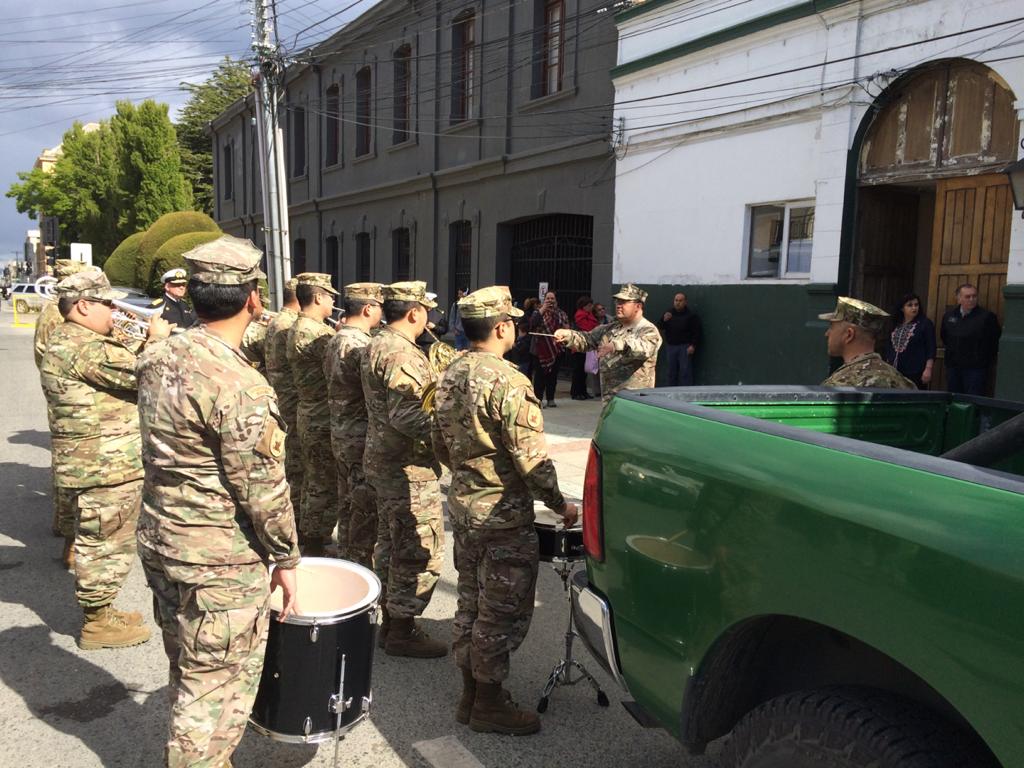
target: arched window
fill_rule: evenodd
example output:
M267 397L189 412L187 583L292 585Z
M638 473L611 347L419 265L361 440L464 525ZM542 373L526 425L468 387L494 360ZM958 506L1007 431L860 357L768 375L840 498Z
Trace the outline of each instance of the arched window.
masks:
M356 77L356 156L368 155L372 149L372 111L371 68L367 66L359 70Z
M399 144L409 139L409 135L411 111L411 84L412 80L411 57L411 48L407 43L396 50L393 59L394 74L393 83L393 129L392 144Z
M356 234L356 282L366 282L372 280L372 268L371 237L369 233L364 232Z
M335 83L326 90L325 99L325 150L324 165L328 167L338 164L340 160L340 87Z
M451 92L451 123L458 123L469 119L473 116L474 104L474 64L475 42L475 14L470 10L456 17L452 25Z
M408 281L411 277L411 253L410 230L404 227L393 230L392 235L393 266L392 275L393 282Z

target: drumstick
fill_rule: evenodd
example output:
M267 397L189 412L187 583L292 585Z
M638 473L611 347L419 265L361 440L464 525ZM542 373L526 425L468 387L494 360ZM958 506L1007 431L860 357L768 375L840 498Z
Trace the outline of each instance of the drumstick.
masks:
M535 332L529 332L529 335L534 336L554 338L558 338L555 334L551 334Z

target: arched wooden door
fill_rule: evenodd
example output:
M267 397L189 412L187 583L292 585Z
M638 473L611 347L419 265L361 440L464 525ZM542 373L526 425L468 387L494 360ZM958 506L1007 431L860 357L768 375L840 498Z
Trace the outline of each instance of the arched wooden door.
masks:
M1015 159L1019 127L1014 108L1015 95L998 75L985 66L961 59L932 64L894 84L879 100L883 103L868 129L861 147L858 175L857 229L852 291L856 295L891 310L903 294L917 292L937 329L942 315L955 301L956 288L967 281L978 286L980 304L1002 316L1003 294L1008 264L1011 198L1006 177L997 171ZM940 348L932 388L945 388L940 338Z

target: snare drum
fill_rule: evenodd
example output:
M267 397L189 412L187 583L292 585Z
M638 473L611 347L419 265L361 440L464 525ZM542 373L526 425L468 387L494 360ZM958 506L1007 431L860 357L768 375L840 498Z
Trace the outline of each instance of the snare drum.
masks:
M571 528L564 528L561 515L545 507L535 506L535 528L538 537L539 559L545 562L578 561L584 559L583 531L580 523Z
M329 740L348 730L367 716L372 701L371 676L376 627L377 606L381 593L381 584L373 572L357 564L333 558L302 558L297 571L298 590L297 603L302 615L291 615L282 623L277 621L281 606L281 592L276 590L271 600L271 620L263 671L250 722L256 731L277 741L292 743L315 743Z

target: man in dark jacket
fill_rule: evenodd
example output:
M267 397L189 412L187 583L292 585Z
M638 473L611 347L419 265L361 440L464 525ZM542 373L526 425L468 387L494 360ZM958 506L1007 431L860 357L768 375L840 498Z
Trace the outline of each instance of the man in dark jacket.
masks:
M945 313L941 321L940 334L945 346L945 362L948 388L950 392L985 396L987 389L987 377L990 366L995 362L1001 330L996 315L978 305L978 290L973 284L963 284L956 290L957 305Z
M164 288L164 308L162 314L163 319L181 329L189 328L195 323L196 317L184 300L187 291L188 275L185 269L179 268L167 271L162 277Z
M702 329L699 316L688 308L686 295L680 292L675 295L672 308L664 314L657 324L664 337L668 367L668 386L693 386L693 357L701 341Z

